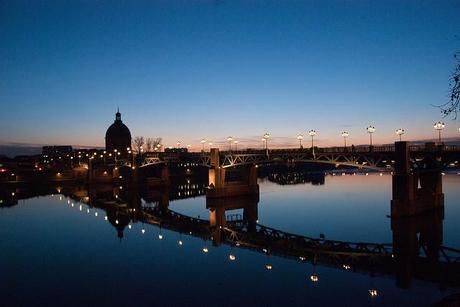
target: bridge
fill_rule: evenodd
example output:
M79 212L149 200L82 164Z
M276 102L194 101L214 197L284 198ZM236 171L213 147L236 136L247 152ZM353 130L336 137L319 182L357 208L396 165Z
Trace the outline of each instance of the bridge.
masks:
M216 148L212 148L210 152L192 153L178 153L172 152L150 153L146 153L141 163L141 167L166 163L187 163L195 166L199 165L212 168L213 164L211 158L213 152L218 152L219 158L219 165L223 168L228 168L249 165L259 165L278 162L289 163L314 163L329 164L337 166L345 166L375 170L382 171L391 171L394 167L396 156L396 145L387 145L385 146L362 146L354 148L334 147L327 148L299 149L242 150L238 151L220 151ZM428 143L424 145L409 145L410 158L413 164L419 167L426 157L435 154L441 159L444 167L453 166L451 167L459 166L460 156L460 146L454 145L436 145L433 143Z

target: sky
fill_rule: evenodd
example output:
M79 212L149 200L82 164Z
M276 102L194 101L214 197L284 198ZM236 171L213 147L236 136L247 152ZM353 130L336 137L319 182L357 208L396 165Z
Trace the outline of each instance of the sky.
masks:
M271 133L270 146L297 146L298 133L306 134L311 129L318 131L315 141L320 146L343 145L340 132L349 131L349 144L368 143L367 125L375 125L374 143L387 143L396 140L395 128L405 128L407 140L436 138L433 123L442 119L446 124L443 136L459 139L460 120L442 117L436 106L447 101L449 76L455 65L453 53L460 49L458 18L460 11L460 1L155 1L0 1L0 144L65 144L85 146L103 146L106 128L113 122L117 106L133 136L162 137L164 145L169 146L179 141L200 149L200 139L205 138L216 144L224 144L228 135L238 139L241 147L259 147L262 134Z

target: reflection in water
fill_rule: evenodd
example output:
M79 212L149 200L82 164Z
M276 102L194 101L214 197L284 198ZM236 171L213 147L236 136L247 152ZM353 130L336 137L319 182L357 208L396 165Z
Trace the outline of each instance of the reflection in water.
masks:
M13 191L2 190L2 207L10 207L17 204L18 199L58 193L78 202L85 203L91 208L98 210L115 229L117 237L122 240L125 232L134 223L150 224L160 228L159 239L163 239L162 228L212 241L213 245L227 244L234 247L249 249L269 255L278 255L318 265L374 275L389 274L395 276L397 286L405 289L410 287L413 279L434 283L443 288L460 286L460 251L442 246L444 213L440 205L439 189L430 189L426 179L420 187L400 178L393 180L393 197L392 206L417 207L417 202L422 202L422 207L441 208L415 217L395 218L391 219L392 242L388 244L336 241L309 237L284 232L258 223L259 204L259 196L207 199L206 207L209 211L209 220L191 217L170 210L169 205L173 200L204 195L206 182L192 183L188 180L174 184L170 188L154 189L140 189L129 187L98 184L88 187L68 185L56 188L44 187L22 188L17 186ZM292 178L301 178L311 181L307 175L288 177L276 174L270 177L281 182L293 182ZM319 277L314 270L309 278L312 283L319 282ZM372 288L368 290L370 296L377 296L379 290ZM316 177L315 181L324 183L324 175ZM227 258L231 261L237 260L235 254L229 254ZM273 264L268 262L265 266L267 270L272 270ZM414 194L413 198L407 195L408 186ZM230 214L234 210L242 210L242 214ZM202 252L207 253L209 248L203 247ZM178 245L182 245L182 240L178 240ZM141 233L145 233L144 226Z
M268 176L268 180L275 183L282 185L304 184L309 183L313 185L324 185L325 181L325 176L324 172L315 173L305 172L286 172L288 173L282 172L284 173L272 173Z

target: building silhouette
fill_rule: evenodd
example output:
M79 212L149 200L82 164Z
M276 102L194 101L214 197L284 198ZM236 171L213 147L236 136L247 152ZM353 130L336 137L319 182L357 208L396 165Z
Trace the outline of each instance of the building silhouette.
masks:
M116 150L122 153L126 153L128 147L131 147L131 134L129 128L122 122L121 118L121 114L118 109L117 111L114 123L107 129L105 139L106 147L106 151L109 152Z

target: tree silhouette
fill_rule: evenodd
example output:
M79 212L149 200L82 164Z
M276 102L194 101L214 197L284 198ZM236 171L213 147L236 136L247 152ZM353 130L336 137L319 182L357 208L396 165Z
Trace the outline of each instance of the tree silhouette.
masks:
M136 136L133 140L132 144L133 150L134 152L138 154L141 153L141 149L142 149L145 143L144 138L143 136Z
M442 113L446 116L452 114L456 120L457 115L460 110L460 52L453 54L456 61L455 68L451 75L449 82L449 101L446 103L440 106Z

